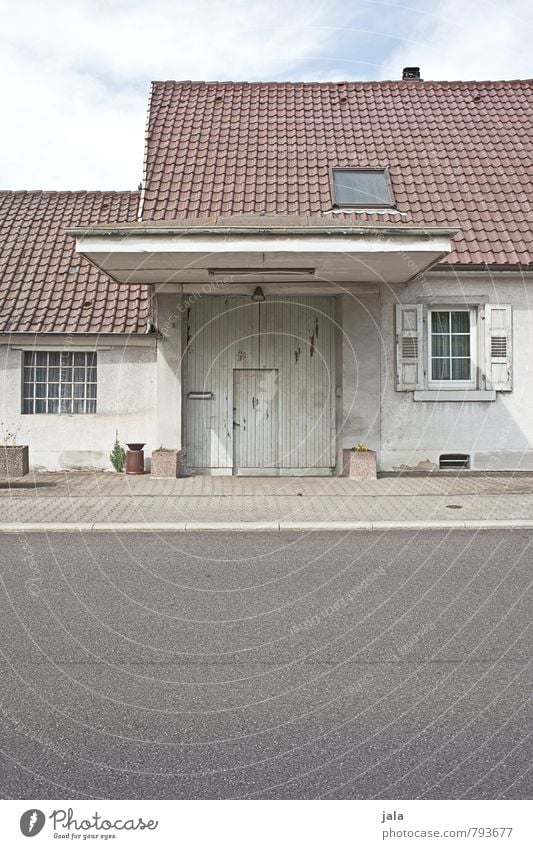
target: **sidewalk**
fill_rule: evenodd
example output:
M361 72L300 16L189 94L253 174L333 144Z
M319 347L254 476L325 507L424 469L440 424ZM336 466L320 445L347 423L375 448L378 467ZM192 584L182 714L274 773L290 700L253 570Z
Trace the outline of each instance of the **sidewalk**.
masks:
M99 472L61 472L57 473L35 473L11 482L0 480L0 531L35 530L203 530L211 529L230 530L324 530L452 528L533 528L533 473L472 474L417 476L387 476L374 481L311 477L292 478L274 477L256 478L199 476L181 479L153 479L148 475L136 477Z

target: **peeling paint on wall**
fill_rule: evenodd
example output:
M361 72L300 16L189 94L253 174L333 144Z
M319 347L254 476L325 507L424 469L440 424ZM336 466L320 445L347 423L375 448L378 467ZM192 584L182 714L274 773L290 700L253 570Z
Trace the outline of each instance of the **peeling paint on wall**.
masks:
M427 459L426 460L420 461L415 465L413 466L402 464L398 466L394 466L393 470L398 472L407 471L439 471L439 465Z

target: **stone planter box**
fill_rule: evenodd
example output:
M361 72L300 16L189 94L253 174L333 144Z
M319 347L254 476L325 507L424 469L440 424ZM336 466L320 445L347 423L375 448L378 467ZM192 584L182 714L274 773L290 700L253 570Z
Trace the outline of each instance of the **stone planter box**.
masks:
M343 476L347 476L351 478L366 479L377 479L377 461L376 452L371 450L363 451L353 451L350 449L343 449Z
M29 449L27 445L22 446L0 446L0 478L6 478L8 479L22 477L29 473Z
M182 473L182 452L176 449L158 449L152 452L151 461L151 476L155 477L172 478L180 477Z

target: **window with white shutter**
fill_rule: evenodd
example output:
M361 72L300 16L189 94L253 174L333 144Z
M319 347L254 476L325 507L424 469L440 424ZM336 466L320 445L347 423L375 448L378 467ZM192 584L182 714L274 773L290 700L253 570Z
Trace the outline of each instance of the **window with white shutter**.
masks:
M455 401L496 401L496 391L512 391L512 305L483 304L454 306L442 299L442 305L410 304L396 304L396 389L400 391L415 391L414 401L450 400Z

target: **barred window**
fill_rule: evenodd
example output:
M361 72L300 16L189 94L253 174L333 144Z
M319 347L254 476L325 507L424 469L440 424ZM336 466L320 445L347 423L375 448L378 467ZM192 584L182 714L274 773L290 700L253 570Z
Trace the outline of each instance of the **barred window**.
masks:
M93 352L55 352L33 351L24 353L23 408L23 414L58 414L81 414L96 413L97 373L97 354Z

